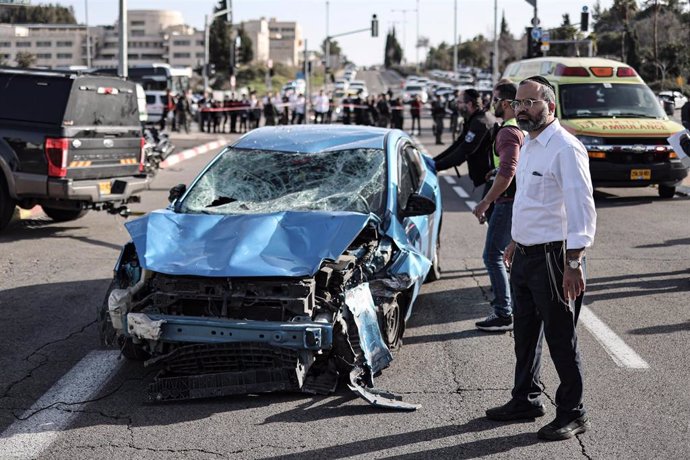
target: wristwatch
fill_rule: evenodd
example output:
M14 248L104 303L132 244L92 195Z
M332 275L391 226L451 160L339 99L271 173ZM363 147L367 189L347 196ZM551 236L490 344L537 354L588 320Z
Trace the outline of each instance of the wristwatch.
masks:
M570 259L572 260L567 260L567 264L569 268L573 269L577 269L581 267L581 261L578 259Z

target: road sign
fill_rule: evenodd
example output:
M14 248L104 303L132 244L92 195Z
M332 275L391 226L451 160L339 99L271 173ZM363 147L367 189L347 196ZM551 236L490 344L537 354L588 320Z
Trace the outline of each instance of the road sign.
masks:
M542 32L541 43L541 51L549 51L550 49L550 32L548 31L544 31Z
M536 18L532 18L531 23L534 27L538 27L540 23L540 21L539 19L535 17Z
M542 29L537 27L534 27L531 32L531 36L533 40L538 40L542 38Z

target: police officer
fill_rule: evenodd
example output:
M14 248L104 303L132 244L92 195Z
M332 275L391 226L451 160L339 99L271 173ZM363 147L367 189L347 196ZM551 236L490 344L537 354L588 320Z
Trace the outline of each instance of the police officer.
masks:
M490 150L492 139L491 134L497 118L482 108L480 93L474 89L468 89L463 92L458 104L460 113L465 120L461 134L455 142L440 154L434 158L436 170L440 171L459 166L464 162L468 160L468 167L471 179L476 187L486 182L486 174L491 168Z
M431 106L432 116L434 124L434 133L436 141L436 145L443 145L441 138L443 131L443 120L445 116L446 112L445 102L443 101L441 96L437 95Z

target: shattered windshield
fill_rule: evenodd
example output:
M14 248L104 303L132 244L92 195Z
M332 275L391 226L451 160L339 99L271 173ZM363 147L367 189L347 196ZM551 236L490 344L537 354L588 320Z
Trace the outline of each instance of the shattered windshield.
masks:
M645 84L588 83L586 84L564 84L560 86L560 93L561 109L563 118L608 118L613 117L661 119L665 116L657 99L653 93Z
M292 153L258 150L230 149L223 152L189 191L179 210L184 213L231 214L257 214L284 211L305 211L309 210L371 212L381 215L385 205L386 171L385 152L380 149L358 149L312 153Z

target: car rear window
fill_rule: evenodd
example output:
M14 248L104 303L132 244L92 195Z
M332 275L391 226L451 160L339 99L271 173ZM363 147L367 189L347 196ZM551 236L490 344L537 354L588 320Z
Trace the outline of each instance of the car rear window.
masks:
M422 91L422 87L420 86L406 86L405 89L405 91Z
M73 80L62 77L47 77L31 75L18 75L6 74L0 76L0 119L51 124L61 124L69 96Z
M65 114L65 123L77 126L133 126L139 124L139 116L136 92L133 85L115 79L111 81L102 79L83 79L74 84L72 100Z

